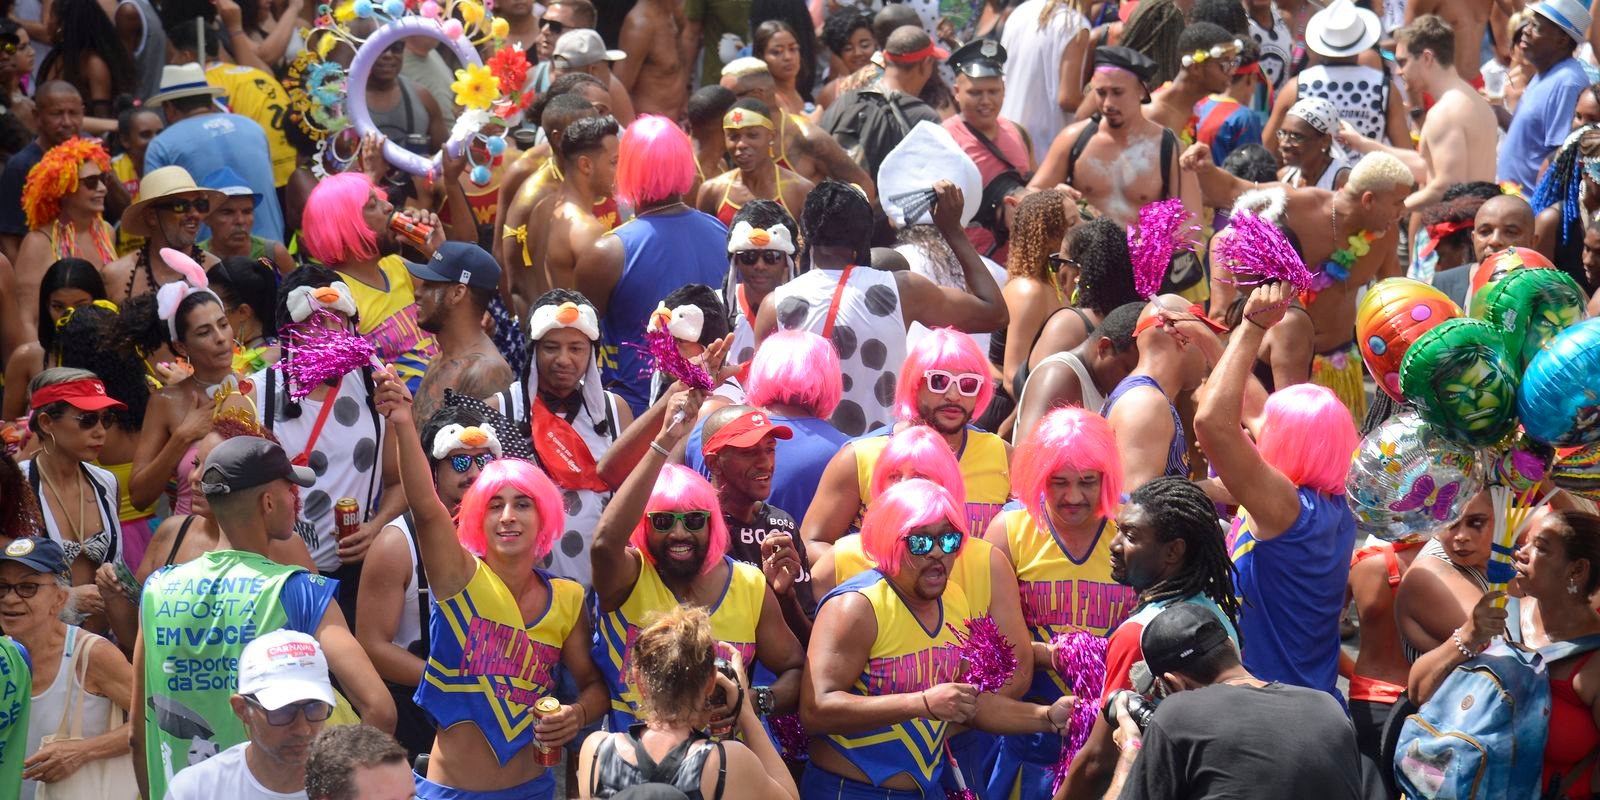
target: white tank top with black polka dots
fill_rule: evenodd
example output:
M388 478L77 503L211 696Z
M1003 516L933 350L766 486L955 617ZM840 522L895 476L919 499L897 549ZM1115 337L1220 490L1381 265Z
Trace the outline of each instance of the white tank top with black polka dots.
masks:
M840 358L843 376L843 398L829 422L842 432L853 437L894 421L892 410L897 376L906 355L906 329L894 274L860 265L852 269L842 293L831 337ZM821 335L842 271L813 269L778 287L773 294L779 328L806 330Z

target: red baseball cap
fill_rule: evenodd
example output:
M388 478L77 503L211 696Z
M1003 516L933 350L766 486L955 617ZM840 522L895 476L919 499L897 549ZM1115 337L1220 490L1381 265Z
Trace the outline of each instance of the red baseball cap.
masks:
M772 424L764 411L751 411L724 425L718 432L703 444L702 451L704 455L714 454L725 447L733 447L742 448L754 446L770 435L782 439L791 439L793 435L792 431L788 426Z
M88 411L96 411L109 408L126 409L125 404L107 395L103 382L97 379L85 378L46 386L33 393L30 402L30 408L36 410L56 402L66 402L79 410Z

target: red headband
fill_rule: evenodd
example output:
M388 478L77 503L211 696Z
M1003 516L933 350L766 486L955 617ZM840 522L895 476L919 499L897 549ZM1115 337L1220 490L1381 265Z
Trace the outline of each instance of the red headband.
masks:
M910 64L919 62L937 55L938 49L931 40L924 48L909 53L899 54L884 51L884 56L886 60L899 64Z
M1135 337L1156 326L1168 323L1175 324L1187 321L1199 322L1219 333L1226 333L1229 329L1206 316L1204 308L1197 304L1191 304L1187 310L1192 317L1179 317L1167 316L1176 313L1166 309L1161 309L1151 316L1139 322L1136 326L1133 333Z

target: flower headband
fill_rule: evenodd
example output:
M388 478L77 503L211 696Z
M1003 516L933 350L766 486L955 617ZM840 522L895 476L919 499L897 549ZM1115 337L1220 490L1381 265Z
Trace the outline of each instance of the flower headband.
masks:
M559 328L569 328L577 330L593 342L599 339L597 316L593 307L586 304L582 305L570 301L562 303L540 306L532 312L529 322L529 341L538 341L552 330Z
M340 280L323 287L300 286L290 291L285 302L293 323L304 323L316 310L326 310L343 314L347 318L355 316L358 311L349 286Z
M775 250L791 256L795 251L791 233L781 222L765 229L752 227L747 221L740 221L733 227L728 243L728 252L733 253L754 250Z
M487 449L497 458L502 456L502 448L493 425L471 426L462 426L458 424L452 424L444 427L437 433L431 446L431 454L435 460L444 459L451 451L459 449Z
M1230 55L1236 55L1243 47L1242 40L1234 39L1230 45L1215 45L1207 51L1196 51L1182 57L1182 66L1186 68L1214 59L1221 59Z
M223 306L221 299L208 288L209 282L204 270L188 255L170 248L161 248L159 254L165 262L183 276L183 280L162 285L157 292L157 314L159 319L166 322L170 341L177 341L176 323L177 311L184 300L192 294L206 294Z
M752 110L739 108L733 108L726 113L723 119L723 129L740 129L750 127L764 127L770 130L774 130L774 125L768 117Z
M652 333L665 329L676 339L681 341L698 342L702 333L704 322L704 312L700 307L693 305L683 305L669 310L663 301L650 315L647 330Z

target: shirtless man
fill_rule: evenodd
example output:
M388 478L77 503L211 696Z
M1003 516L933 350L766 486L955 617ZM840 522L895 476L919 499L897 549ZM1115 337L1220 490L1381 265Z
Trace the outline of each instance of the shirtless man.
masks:
M506 20L509 26L506 44L520 44L525 53L534 51L537 45L540 23L534 16L535 4L534 0L501 0L493 5L494 16Z
M1180 196L1191 215L1199 213L1199 192L1192 175L1178 170L1179 145L1175 134L1144 117L1140 105L1150 98L1147 82L1154 73L1155 63L1140 53L1123 47L1102 47L1095 50L1095 68L1089 91L1097 111L1095 117L1074 124L1059 133L1029 184L1030 188L1047 189L1066 182L1082 194L1084 200L1124 226L1137 220L1138 210L1150 202ZM1159 169L1150 169L1151 164L1161 164ZM1163 165L1162 152L1169 153Z
M554 201L562 184L556 177L548 158L534 174L519 187L503 218L499 243L502 248L500 262L506 266L502 291L509 291L513 313L524 320L532 302L550 288L545 268L534 257L533 249L544 241ZM599 116L595 106L573 92L551 99L542 109L541 125L551 146L562 140L566 127L581 119Z
M1176 133L1186 146L1196 141L1196 105L1211 95L1226 92L1230 87L1234 69L1238 66L1242 42L1226 29L1208 22L1198 22L1187 27L1179 38L1179 51L1189 57L1190 63L1182 68L1172 82L1154 92L1150 106L1144 113L1147 119ZM1204 53L1204 61L1194 57L1194 53ZM1222 54L1215 57L1211 55L1214 49Z
M775 132L769 107L754 98L739 99L724 116L723 127L726 147L735 167L700 184L696 208L717 217L731 229L735 214L744 204L757 199L775 200L793 216L800 212L814 184L801 176L774 163L773 155Z
M674 0L640 0L626 15L619 36L619 48L630 54L628 58L614 65L613 73L634 99L635 111L640 114L659 114L674 120L679 120L684 110L688 84L687 67L679 55L678 37L684 22L683 4Z
M439 348L422 379L412 407L430 416L442 406L447 389L473 397L488 397L509 387L515 376L490 337L484 332L481 322L499 281L499 267L488 253L474 243L446 241L425 263L406 263L416 289L418 327L432 335Z
M1386 152L1374 152L1361 157L1344 188L1336 192L1314 188L1291 189L1282 183L1270 186L1284 192L1283 219L1299 238L1304 260L1318 276L1317 287L1310 294L1307 310L1315 327L1314 357L1311 380L1336 392L1359 421L1366 416L1360 357L1353 342L1357 292L1372 280L1403 275L1396 251L1399 227L1406 197L1416 185L1410 171L1398 158ZM1183 169L1195 173L1208 206L1226 208L1256 184L1234 177L1212 164L1209 147L1195 144L1182 155ZM1334 263L1336 253L1345 266ZM1366 255L1356 255L1364 247Z
M693 143L697 165L697 182L689 196L697 196L700 182L718 175L728 168L726 142L722 126L723 117L737 100L731 91L719 85L701 87L690 96L687 107L687 129Z
M833 137L804 118L796 115L776 114L773 119L777 134L775 145L777 164L793 171L815 184L829 178L856 185L864 189L870 199L876 199L875 186L869 174L853 161ZM775 81L763 61L751 58L733 61L722 71L721 85L733 92L738 99L754 98L771 108L778 107Z
M589 117L576 120L566 127L562 135L559 163L562 176L545 236L539 237L534 254L536 263L542 260L548 285L557 288L573 288L577 253L586 252L608 229L593 214L594 205L613 193L618 153L619 124L612 117Z
M1454 40L1450 55L1437 54L1440 61L1448 67L1452 61L1457 74L1466 81L1475 85L1481 85L1480 58L1482 36L1496 5L1496 0L1405 0L1405 26L1410 29L1420 17L1435 15L1445 23ZM1406 81L1409 88L1411 79L1408 75Z
M1467 181L1495 181L1498 130L1495 113L1487 101L1458 74L1453 50L1458 39L1440 16L1420 16L1396 33L1396 61L1408 89L1426 93L1436 98L1422 123L1419 150L1388 147L1358 134L1346 122L1336 138L1347 149L1362 153L1383 150L1396 156L1410 168L1421 187L1406 199L1406 211L1413 213L1441 201L1448 186Z

